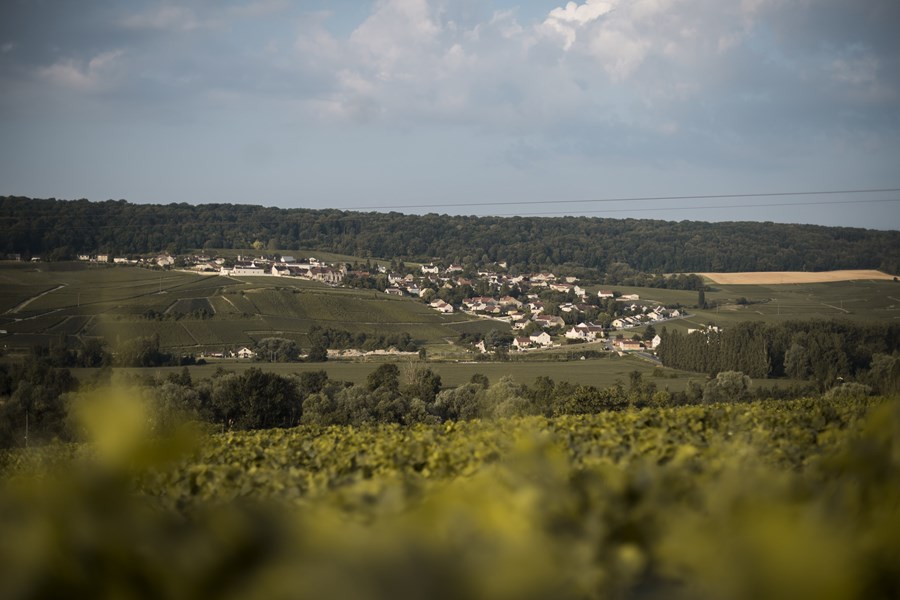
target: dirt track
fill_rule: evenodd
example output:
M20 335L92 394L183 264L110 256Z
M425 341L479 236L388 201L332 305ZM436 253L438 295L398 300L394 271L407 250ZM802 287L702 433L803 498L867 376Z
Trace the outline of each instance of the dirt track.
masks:
M748 272L726 273L697 273L716 283L726 285L736 285L747 284L751 285L817 283L858 280L862 279L869 280L891 280L892 276L876 270L840 270L838 271L816 272Z

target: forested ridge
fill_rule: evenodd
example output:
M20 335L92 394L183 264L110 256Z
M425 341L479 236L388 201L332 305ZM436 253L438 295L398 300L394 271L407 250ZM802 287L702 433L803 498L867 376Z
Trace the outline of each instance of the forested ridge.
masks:
M720 223L575 217L488 217L349 212L337 210L287 209L248 205L214 204L135 204L124 201L63 200L0 196L0 222L3 228L2 252L68 259L79 253L139 254L163 251L180 252L192 249L247 248L256 240L275 250L313 249L364 257L397 257L413 260L439 260L474 264L505 260L519 269L572 265L604 270L614 263L625 263L642 272L663 272L781 270L815 270L878 268L895 274L900 266L900 232L808 225L743 222Z

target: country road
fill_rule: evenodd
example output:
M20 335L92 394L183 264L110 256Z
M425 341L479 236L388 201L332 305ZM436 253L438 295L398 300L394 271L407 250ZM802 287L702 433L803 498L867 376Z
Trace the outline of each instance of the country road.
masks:
M14 314L18 313L25 308L32 302L48 294L67 286L69 284L62 284L54 288L41 293L33 297L26 300L15 307L5 312L5 314Z

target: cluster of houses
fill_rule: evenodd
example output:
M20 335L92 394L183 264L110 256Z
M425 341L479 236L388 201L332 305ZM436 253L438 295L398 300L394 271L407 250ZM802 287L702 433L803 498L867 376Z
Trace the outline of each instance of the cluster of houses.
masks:
M650 307L633 304L626 308L635 314L615 319L611 322L611 326L616 329L625 329L674 318L682 316L681 310L675 309L667 309L661 306Z
M661 342L661 338L658 334L650 340L642 340L628 339L620 335L612 342L613 348L621 352L637 351L644 350L655 350Z
M495 270L481 270L474 274L457 263L444 267L433 264L422 265L414 272L396 273L384 266L377 266L378 272L386 278L385 294L426 298L431 308L443 314L450 314L458 311L507 323L518 333L511 344L514 349L524 351L548 347L565 342L593 342L603 340L607 330L623 330L683 316L681 311L642 303L638 294L627 294L601 289L593 300L575 277L558 277L550 272L511 275L505 262L498 262ZM102 263L137 264L167 268L176 266L196 272L229 276L266 276L303 278L339 286L348 276L371 277L368 271L348 271L346 264L330 265L311 257L299 259L286 255L276 258L239 256L236 261L200 254L174 257L166 252L153 257L132 259L101 254L96 256L80 255L79 260ZM650 342L640 342L620 336L610 343L618 351L654 349L659 342L658 337ZM557 314L548 314L541 292L548 290L567 295L566 301L555 305ZM601 311L613 312L608 301L614 301L618 316L605 326L587 320ZM230 354L238 358L253 358L252 349L242 348ZM457 292L466 286L481 293L461 299ZM579 318L584 320L566 330L566 322L571 323ZM533 333L525 336L523 329Z
M389 287L384 291L389 294L401 296L421 296L425 289L434 285L441 286L468 285L474 287L479 282L483 282L490 291L498 291L503 287L523 289L545 288L564 293L572 290L578 297L585 297L586 291L575 284L578 278L568 277L563 281L551 273L538 273L527 275L511 275L504 272L478 271L475 280L461 276L465 269L460 265L452 264L444 269L433 264L419 266L419 278L412 274L387 273ZM491 312L495 307L489 303L479 312ZM505 268L506 262L499 262L498 267Z
M346 274L346 265L331 266L312 257L298 260L291 256L282 256L278 259L263 257L248 258L241 256L231 266L228 260L222 257L212 257L201 253L179 257L184 269L200 273L234 276L268 276L299 277L334 285L341 284ZM167 253L162 253L154 257L133 259L100 254L94 256L82 254L77 256L79 261L98 263L106 263L161 267L168 268L175 266L176 258Z
M128 265L151 264L156 264L150 259L133 259L126 257L121 257L111 256L107 254L87 255L89 254L79 254L77 257L79 261L83 262L100 263L108 263ZM40 257L33 257L31 261L40 260Z
M514 338L512 345L516 350L523 351L551 347L553 344L553 340L549 333L544 331L527 336L518 336Z
M240 258L231 268L222 266L219 274L237 276L264 276L268 275L282 277L298 277L318 281L332 285L341 284L346 274L346 266L333 267L322 263L313 257L298 261L293 256L282 256L279 261L272 261L264 259L253 259L248 261Z
M223 352L211 352L201 353L201 358L227 358L250 359L256 358L257 354L255 351L247 347L241 347L240 349Z
M515 331L530 330L533 334L515 336L512 347L517 350L524 351L554 346L554 332L561 333L570 319L564 314L586 314L599 309L596 301L590 303L586 291L574 277L561 278L546 272L512 276L504 272L479 271L476 278L467 278L461 275L464 271L462 266L454 265L444 268L429 264L420 266L420 272L415 274L386 273L389 286L384 290L389 295L423 297L430 290L468 285L494 295L475 295L463 299L456 305L449 303L445 294L428 302L431 308L445 314L461 311L468 314L490 318L510 324ZM600 290L597 294L598 301L613 300L619 307L616 311L627 315L614 319L609 325L610 329L622 330L682 316L680 310L642 304L638 294L624 294L611 290ZM581 322L564 332L564 340L576 342L592 342L604 339L606 328L599 323ZM543 289L568 294L572 301L559 304L557 314L548 314L539 294ZM617 340L613 347L623 351L631 351L655 346L629 340ZM504 290L515 291L514 295L504 294ZM541 329L536 330L531 324L537 324Z

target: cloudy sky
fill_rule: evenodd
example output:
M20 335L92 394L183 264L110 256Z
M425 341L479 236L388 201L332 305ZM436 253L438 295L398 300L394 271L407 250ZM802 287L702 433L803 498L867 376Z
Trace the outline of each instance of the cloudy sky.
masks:
M900 229L900 191L841 194L696 198L702 196L900 188L900 3L895 0L588 0L584 3L535 0L245 0L180 2L92 0L4 0L0 10L0 194L100 200L122 198L136 202L247 203L286 207L367 209L464 214L576 214L680 220L763 220Z

